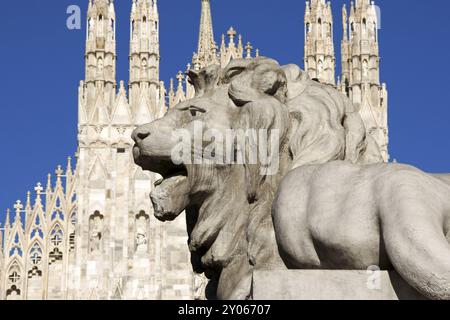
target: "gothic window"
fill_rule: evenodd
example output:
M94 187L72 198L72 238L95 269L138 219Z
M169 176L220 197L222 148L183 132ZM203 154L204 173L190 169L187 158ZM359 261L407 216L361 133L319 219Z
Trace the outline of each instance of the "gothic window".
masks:
M9 276L8 278L11 283L18 283L16 282L20 281L20 275L17 271L13 271Z
M319 18L318 21L318 32L317 30L318 35L316 36L321 37L323 35L322 22L321 18Z
M350 96L350 86L349 81L347 78L345 81L345 87L346 95L349 96Z
M33 265L39 265L42 260L42 252L41 248L38 243L35 243L32 248L30 252L30 261L31 261Z
M54 248L49 254L49 265L51 265L55 263L63 260L63 254L60 250L59 248Z
M374 39L376 43L378 41L377 36L377 25L375 21L373 24L373 27Z
M77 212L75 211L71 216L70 220L69 231L69 252L73 252L75 249L75 240L76 228L77 216Z
M30 261L31 268L28 272L28 279L30 279L34 277L41 277L42 275L41 267L42 259L42 250L38 243L35 243L32 247L30 251L29 258L29 263Z
M15 238L14 236L14 241L11 246L10 248L9 255L10 257L16 254L22 257L23 253L22 250L22 246L20 240L19 234L16 233Z
M63 233L59 224L56 224L51 233L50 241L52 246L55 247L60 247L63 242Z
M74 203L77 201L77 196L75 192L72 196L71 202Z
M17 286L16 285L12 285L11 288L6 291L6 292L7 299L10 299L14 297L20 297L21 293L21 290L17 288Z
M62 211L63 210L58 209L54 209L56 210L52 213L51 220L53 221L57 219L62 220L64 220L64 215Z
M311 33L311 27L310 23L307 23L306 26L306 33L309 34Z
M19 266L17 262L15 261L11 266L8 271L7 276L7 285L6 296L8 300L21 295L21 289L20 291L22 279L20 266Z
M103 223L104 217L99 211L95 211L93 215L90 216L89 221L89 253L93 254L102 252L101 251L101 247L103 235Z
M44 237L44 232L43 234L42 229L41 222L39 216L36 216L36 218L34 221L33 228L31 229L30 236L30 240L31 240L35 238L39 238L43 239Z
M75 235L77 224L77 213L76 211L71 215L70 219L69 232L69 252L71 252L75 250Z
M145 15L142 20L142 26L141 31L143 35L146 35L147 33L147 19Z
M114 41L115 31L115 23L114 19L111 19L111 25L110 29L112 32L112 38Z
M363 25L362 36L365 37L367 36L367 22L365 18L363 20Z

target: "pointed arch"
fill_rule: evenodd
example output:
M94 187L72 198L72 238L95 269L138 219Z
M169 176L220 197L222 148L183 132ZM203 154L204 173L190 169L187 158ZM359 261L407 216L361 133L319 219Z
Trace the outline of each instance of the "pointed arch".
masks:
M65 195L62 189L63 188L58 188L55 192L55 194L52 203L51 201L52 206L50 212L51 212L50 221L53 221L52 222L57 220L63 222L65 218L66 205L65 202Z
M59 221L54 223L50 229L49 238L49 245L52 247L61 247L63 243L64 236L64 232L62 227Z
M99 156L97 156L93 165L90 170L89 175L89 181L93 184L93 188L104 188L104 184L107 177L107 171L105 166L103 162Z
M23 268L21 264L17 259L13 259L8 266L6 276L5 282L6 282L5 292L6 300L18 300L22 299L22 286L24 277L23 274Z
M119 94L114 110L112 114L112 124L121 125L128 125L132 123L132 117L130 108L125 93L119 92Z
M44 248L43 244L38 240L34 240L30 246L27 253L26 272L26 300L35 300L43 298L43 292L44 284L43 282Z
M8 254L9 254L9 258L10 257L16 256L23 257L23 232L16 227L14 231L13 229L12 236L11 240L12 239Z
M46 220L43 209L42 205L39 201L38 205L35 205L34 209L31 215L28 219L29 219L29 223L27 223L26 235L29 236L28 241L32 243L34 239L39 239L42 241L44 237L45 232Z
M52 226L49 230L50 230L48 237L47 248L47 260L47 295L47 299L63 299L63 288L64 268L63 259L65 256L64 252L65 240L65 234L63 229L61 223L57 221Z
M27 267L28 265L27 275L28 279L30 279L34 277L41 277L42 275L42 266L44 258L43 244L38 240L37 239L32 242L32 243L29 248L27 255Z

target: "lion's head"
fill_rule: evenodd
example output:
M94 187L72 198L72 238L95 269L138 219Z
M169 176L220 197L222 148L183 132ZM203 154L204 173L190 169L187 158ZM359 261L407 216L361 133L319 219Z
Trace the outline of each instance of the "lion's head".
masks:
M262 57L253 59L233 59L224 70L215 65L199 71L191 71L187 74L195 88L196 96L175 106L162 118L135 130L133 137L136 143L134 150L135 162L144 169L161 174L163 179L157 182L151 196L157 218L164 221L173 220L186 209L187 214L190 250L202 263L194 263L194 269L221 277L228 267L228 278L237 277L243 264L249 268L279 263L270 212L273 197L282 178L293 166L344 159L354 162L362 160L367 149L364 126L343 96L335 90L309 80L297 66L282 67L274 60ZM234 286L233 281L227 279L224 287Z

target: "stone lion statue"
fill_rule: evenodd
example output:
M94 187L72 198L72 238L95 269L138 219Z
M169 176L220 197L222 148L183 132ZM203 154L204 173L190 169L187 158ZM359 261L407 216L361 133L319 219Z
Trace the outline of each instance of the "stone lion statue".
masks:
M304 71L295 65L281 66L273 59L261 58L232 60L226 68L211 66L199 71L191 71L187 74L195 88L196 96L175 106L163 118L138 128L133 132L135 162L145 170L158 173L164 178L157 182L151 196L156 217L162 221L172 221L185 210L193 268L196 272L205 274L210 280L207 292L209 298L226 299L251 299L251 283L253 271L260 269L347 269L365 270L372 265L388 268L394 267L404 279L420 292L431 298L450 298L450 247L446 238L450 224L450 177L428 175L408 166L383 164L377 145L366 132L360 116L350 101L335 89L310 80ZM180 143L180 137L172 134L182 128L190 140L210 130L218 131L256 129L278 134L278 141L262 141L271 151L267 161L250 162L251 152L245 148L242 162L205 161L197 163L189 161L174 161L174 151ZM204 141L199 145L188 141L190 157L207 150L208 146ZM277 170L269 174L264 168L275 163ZM220 149L214 148L212 155L222 154ZM233 141L234 152L240 147ZM256 141L245 137L250 145Z

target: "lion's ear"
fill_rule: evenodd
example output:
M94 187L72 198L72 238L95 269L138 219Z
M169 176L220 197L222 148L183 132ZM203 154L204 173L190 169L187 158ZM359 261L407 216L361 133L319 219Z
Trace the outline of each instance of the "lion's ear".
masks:
M207 91L213 88L217 83L220 71L220 67L217 65L212 65L208 67L200 70L199 71L195 70L189 70L187 73L189 83L193 85L195 89L196 96L201 96Z

